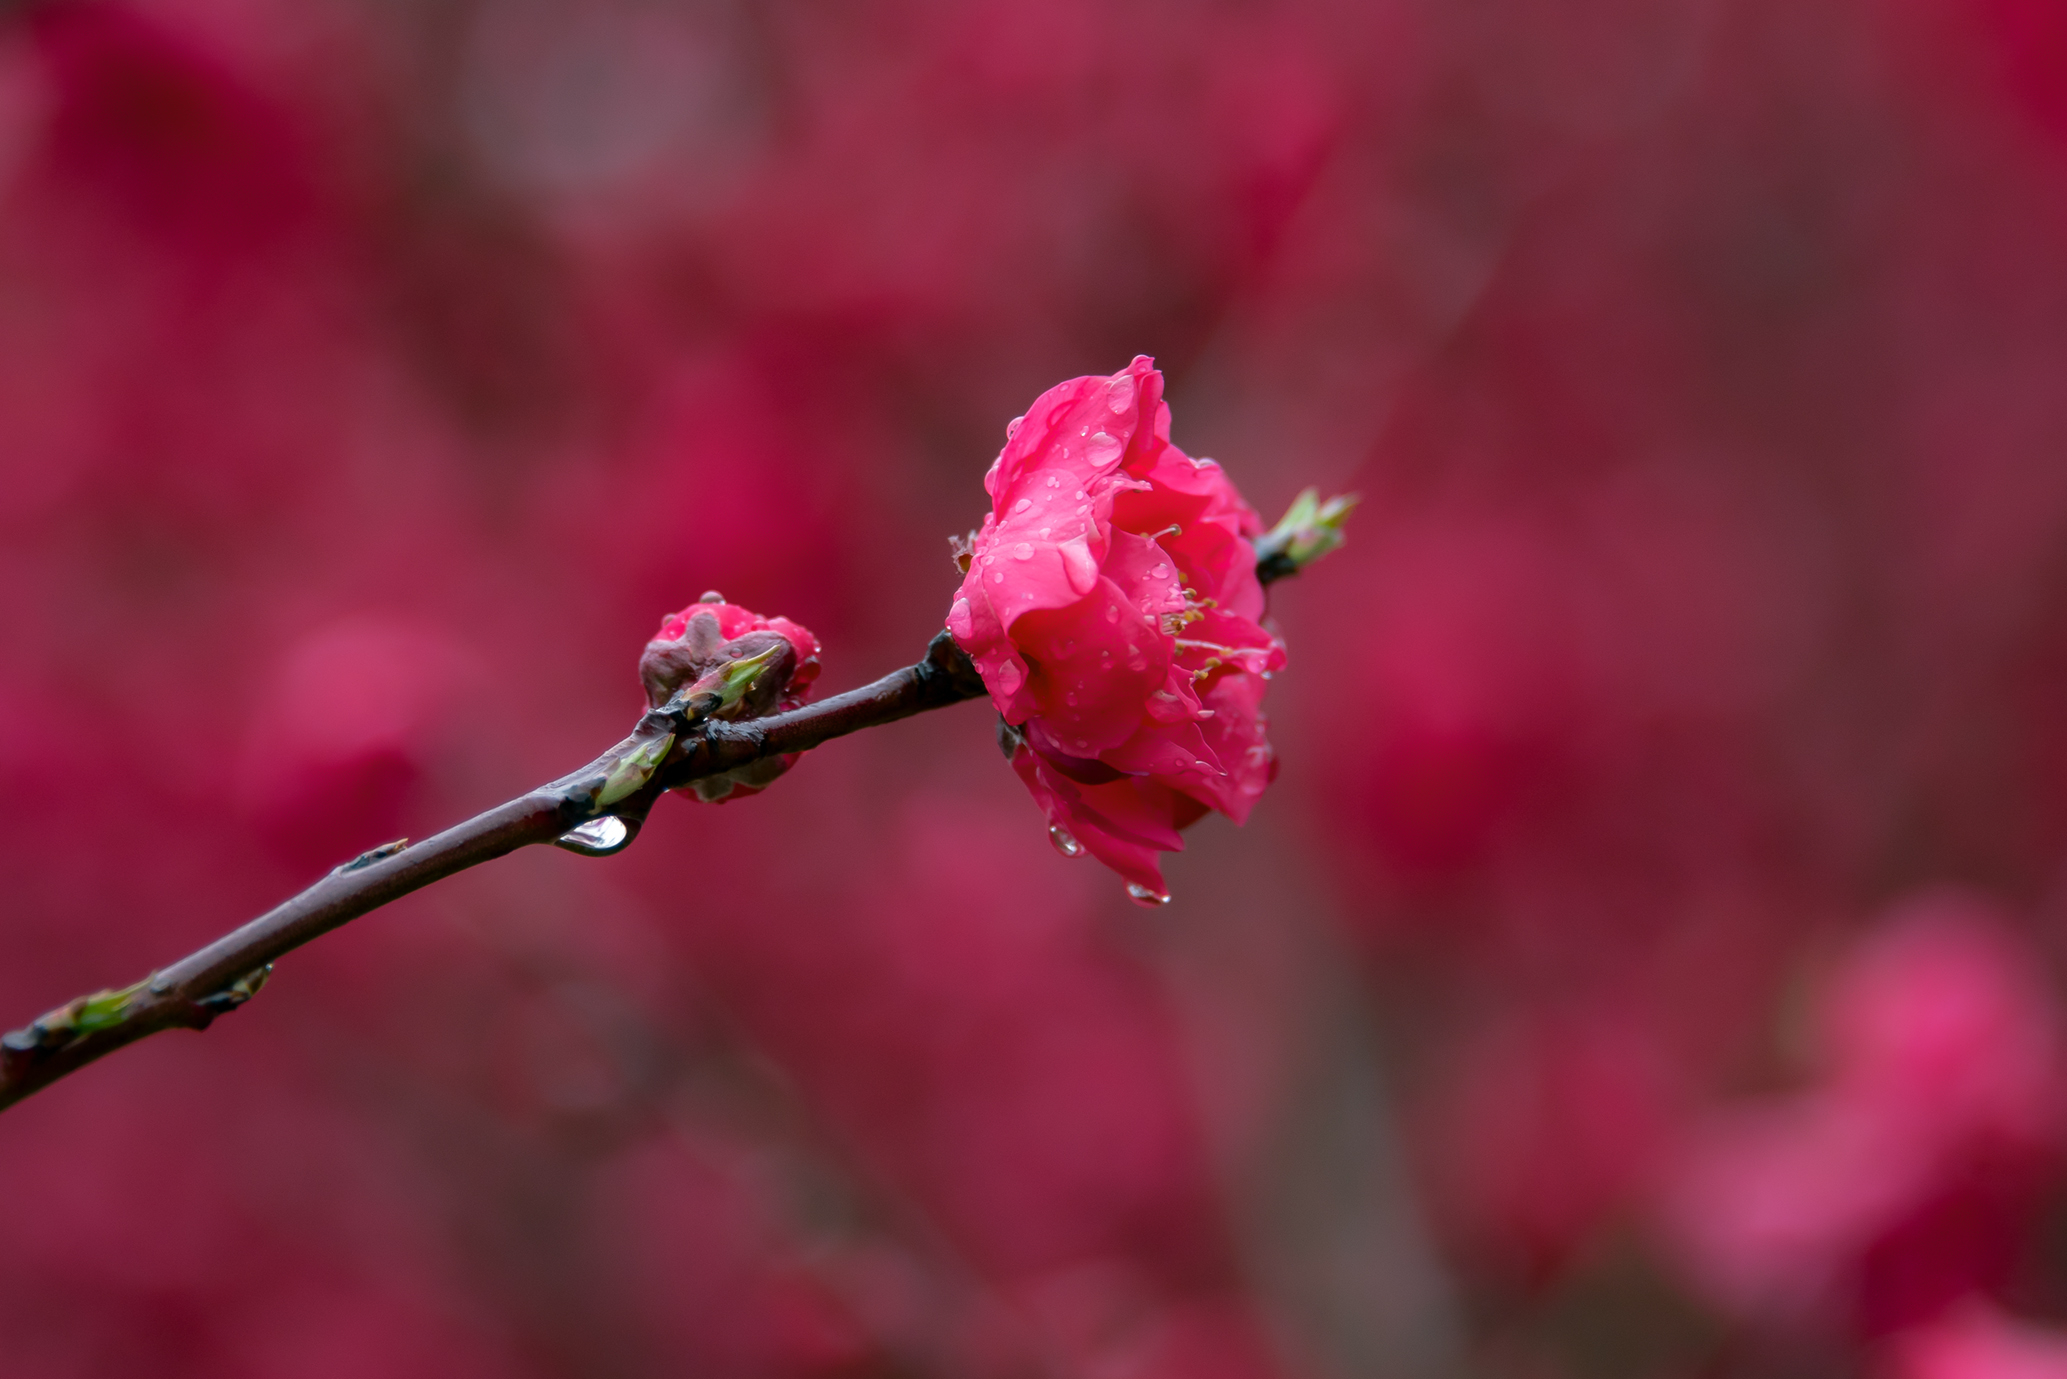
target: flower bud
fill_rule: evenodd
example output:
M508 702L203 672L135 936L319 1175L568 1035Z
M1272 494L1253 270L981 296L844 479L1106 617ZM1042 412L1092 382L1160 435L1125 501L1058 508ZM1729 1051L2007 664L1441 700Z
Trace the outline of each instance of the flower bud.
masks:
M792 709L806 702L819 669L819 642L806 628L784 617L766 618L713 594L666 618L640 658L639 671L651 708L679 713L690 724L709 718L751 718ZM734 771L692 782L688 788L705 801L716 802L759 791L788 769L801 753L753 762Z

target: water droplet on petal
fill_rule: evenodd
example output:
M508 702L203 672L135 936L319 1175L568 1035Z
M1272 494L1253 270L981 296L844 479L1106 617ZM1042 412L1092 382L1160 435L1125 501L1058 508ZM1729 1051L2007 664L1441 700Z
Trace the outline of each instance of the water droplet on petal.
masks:
M1034 554L1034 548L1030 543L1022 542L1015 546L1012 553L1015 559L1023 561L1031 559Z
M615 816L603 816L586 822L568 831L555 840L557 845L568 850L591 856L606 856L621 850L628 845L634 835L634 830L622 819Z
M1130 375L1113 380L1107 401L1108 409L1114 413L1122 413L1133 404L1135 395L1135 385Z
M1063 561L1064 573L1072 592L1086 594L1096 587L1099 576L1097 561L1091 552L1085 537L1079 536L1061 544L1058 549Z
M959 639L967 640L973 636L973 611L967 598L956 598L946 621L947 628Z
M1046 486L1051 489L1060 488L1060 480L1058 476L1051 474L1047 479Z
M1084 855L1085 847L1065 829L1059 826L1051 826L1049 830L1049 838L1056 851L1066 858L1075 858Z
M1078 500L1084 500L1087 496L1086 491L1080 489L1075 492L1074 497Z
M1042 538L1048 538L1052 531L1052 527L1043 527L1038 530L1037 535Z
M1021 415L1014 418L1007 423L1006 434L1008 441L1014 437L1025 421L1025 416Z
M992 572L991 579L994 584L1003 584L1005 576L1002 571Z
M1137 883L1129 883L1126 888L1126 893L1135 904L1148 908L1156 908L1169 904L1172 896L1166 891L1158 891Z
M1116 623L1119 617L1119 613L1116 606L1108 605L1105 616L1108 623Z
M1015 514L1027 512L1032 507L1032 503L1030 499L1022 498L1015 503L1012 510Z
M1167 564L1159 563L1150 569L1149 574L1151 578L1160 579L1168 578L1170 572Z
M1020 686L1022 675L1017 663L1009 659L999 664L995 673L999 685L1005 693L1011 694Z

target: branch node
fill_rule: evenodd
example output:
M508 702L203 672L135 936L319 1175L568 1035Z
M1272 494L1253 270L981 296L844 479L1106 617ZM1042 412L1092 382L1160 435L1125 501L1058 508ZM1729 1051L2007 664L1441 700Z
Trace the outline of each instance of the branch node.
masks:
M400 853L408 847L410 840L406 837L377 846L334 868L330 874L334 876L359 870Z
M273 964L267 963L241 976L220 990L195 1002L196 1006L210 1017L236 1009L256 995L266 984L273 971Z

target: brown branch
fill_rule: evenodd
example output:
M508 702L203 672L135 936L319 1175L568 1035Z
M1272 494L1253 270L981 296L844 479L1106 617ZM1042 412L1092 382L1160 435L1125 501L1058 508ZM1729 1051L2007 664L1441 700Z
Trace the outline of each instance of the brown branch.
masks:
M689 718L681 708L648 712L630 737L588 766L412 846L405 840L366 852L278 907L130 987L79 997L0 1039L0 1111L126 1044L171 1028L201 1029L254 996L280 957L359 916L450 875L532 844L559 842L577 851L608 854L629 845L657 798L670 790L771 757L801 752L836 737L984 695L986 687L968 657L944 630L933 639L925 659L866 686L786 712L738 721ZM1259 575L1266 584L1294 573L1309 560L1287 556L1282 526L1260 545ZM620 821L615 837L599 845L568 837L571 831L606 818Z
M655 800L667 790L771 756L799 752L842 735L979 696L984 686L968 659L944 632L935 637L926 659L853 691L756 721L696 723L675 745L642 787L605 806L595 802L614 769L671 725L665 714L649 713L630 739L581 771L521 796L417 844L388 844L345 864L285 903L129 988L83 996L0 1038L0 1110L128 1043L171 1028L205 1029L217 1015L234 1009L255 994L277 959L334 928L431 883L529 845L553 842L585 822L608 816L625 820L628 843Z

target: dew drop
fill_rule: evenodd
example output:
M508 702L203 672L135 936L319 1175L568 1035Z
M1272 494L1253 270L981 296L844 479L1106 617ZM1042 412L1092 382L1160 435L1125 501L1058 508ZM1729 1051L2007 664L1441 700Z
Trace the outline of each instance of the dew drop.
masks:
M591 856L606 856L621 850L628 845L634 835L634 830L620 817L606 815L586 822L563 834L555 840L557 845L568 850Z
M1116 414L1126 411L1133 403L1135 395L1135 386L1131 377L1124 376L1113 381L1107 401L1108 409Z
M1016 502L1012 510L1015 514L1027 512L1032 507L1032 503L1030 499L1022 498Z
M991 579L994 584L1002 584L1005 578L1003 572L992 572Z
M1074 497L1078 500L1084 500L1087 496L1086 491L1080 489L1075 492Z
M1052 527L1043 527L1038 530L1037 535L1042 538L1048 538L1052 531Z
M1006 428L1006 434L1008 442L1014 437L1025 421L1024 414L1009 421Z
M1050 841L1058 853L1067 858L1075 858L1084 855L1085 850L1083 845L1065 829L1059 826L1051 826L1048 832Z
M1060 480L1058 476L1051 474L1047 479L1046 486L1051 489L1060 488Z
M1030 543L1022 542L1015 546L1012 553L1015 559L1023 561L1031 559L1034 554L1034 548Z
M1129 883L1126 888L1126 893L1134 903L1145 908L1156 908L1169 904L1172 896L1166 891L1158 891L1137 883Z
M1058 548L1062 558L1065 576L1070 588L1078 594L1087 594L1095 588L1099 579L1098 562L1089 549L1087 540L1081 535L1061 544Z
M958 638L966 640L973 636L973 611L967 598L956 598L946 621L947 628Z
M1167 564L1159 563L1150 569L1149 574L1151 578L1160 579L1168 578L1170 572Z
M1119 617L1119 613L1116 606L1108 605L1105 616L1108 623L1116 623Z

